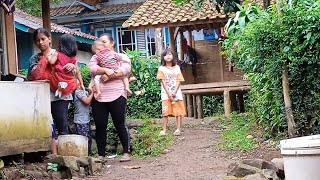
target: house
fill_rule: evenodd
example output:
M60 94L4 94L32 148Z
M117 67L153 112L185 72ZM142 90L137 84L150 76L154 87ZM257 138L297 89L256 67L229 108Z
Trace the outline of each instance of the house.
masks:
M103 1L95 6L92 6L79 1L66 1L65 3L57 7L51 8L51 19L58 24L86 33L98 36L104 33L108 33L112 35L115 41L117 51L122 52L127 49L134 50L147 50L149 55L155 55L155 29L135 30L130 30L121 26L142 4L145 0L113 0ZM168 29L164 27L162 31L165 44L169 44Z
M127 49L134 50L141 50L139 51L147 50L148 55L155 55L156 51L155 44L155 27L144 29L137 29L131 30L121 25L139 8L145 8L140 6L146 1L144 0L103 0L94 6L84 3L86 1L80 1L66 0L64 3L51 9L51 19L58 24L66 26L72 29L75 29L85 33L89 33L96 36L99 36L103 33L108 33L112 35L116 43L116 50L121 52ZM169 30L167 27L162 27L161 34L165 47L169 44ZM212 38L212 37L206 36L206 32L201 29L200 30L192 32L196 40L202 40L206 38ZM213 29L213 37L217 38L216 34ZM180 42L178 39L178 45Z
M244 111L244 104L243 95L251 88L247 81L242 80L243 73L234 67L233 71L229 70L230 65L221 54L221 46L216 39L215 35L222 36L222 29L229 19L228 15L212 6L211 1L204 1L200 10L195 10L193 4L189 3L179 6L170 0L146 0L134 13L128 20L124 22L123 26L131 30L136 30L158 28L169 28L170 44L170 49L179 55L181 61L184 57L184 53L190 51L185 51L185 45L187 44L196 51L197 56L196 61L193 61L191 66L188 64L180 64L180 67L183 67L182 72L185 79L181 87L183 93L185 97L185 102L187 109L187 113L189 117L199 118L203 118L203 96L214 95L224 95L224 102L225 114L230 115L233 110ZM206 33L203 39L196 39L194 31L201 31ZM185 43L176 43L180 41Z
M32 34L35 29L42 27L42 19L33 16L22 11L22 10L17 9L14 13L14 18L16 33L17 48L18 66L19 69L28 69L29 62L29 58L34 54L40 51L38 49L33 43ZM78 44L78 49L77 58L78 62L83 63L88 63L92 55L91 50L91 45L96 38L97 37L87 34L58 25L54 23L51 23L52 47L57 48L60 36L64 34L70 34L75 37Z

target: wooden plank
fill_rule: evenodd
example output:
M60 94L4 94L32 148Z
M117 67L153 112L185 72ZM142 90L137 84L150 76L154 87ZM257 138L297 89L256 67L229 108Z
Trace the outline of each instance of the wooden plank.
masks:
M223 94L224 96L224 107L225 115L227 116L231 116L231 109L232 111L231 107L231 103L230 92L229 90L225 90Z
M48 0L42 0L42 16L43 24L43 28L47 29L50 33L51 31L51 27L50 12L50 1Z
M187 99L187 113L188 117L193 117L193 106L192 95L190 94L188 94L186 95Z
M211 93L222 92L226 90L233 91L248 91L252 88L249 86L243 86L239 87L224 87L214 88L200 89L186 90L182 90L182 93L185 94L198 94Z
M16 45L15 32L14 21L14 17L12 14L4 13L5 24L5 28L6 44L5 42L6 48L6 54L9 73L16 74L18 74L17 60Z
M218 82L208 83L191 84L185 85L181 85L181 89L183 90L200 89L214 88L223 87L235 87L244 86L248 86L251 84L247 81L241 80L237 80L235 81Z
M4 142L0 142L0 157L11 155L19 154L27 152L33 152L46 151L50 151L51 147L51 136L50 138L46 138L30 139L26 139L11 141Z
M192 98L193 102L192 100L193 104L192 102L193 106L193 118L196 119L198 118L197 110L196 95L192 95Z
M202 95L198 95L196 96L197 100L196 98L197 102L197 109L198 119L203 119L204 118L203 111L203 96Z

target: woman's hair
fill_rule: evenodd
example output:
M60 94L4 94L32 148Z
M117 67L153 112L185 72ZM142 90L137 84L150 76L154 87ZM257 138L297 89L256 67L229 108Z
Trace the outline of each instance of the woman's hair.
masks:
M166 65L166 61L164 60L164 56L165 56L169 53L171 53L173 57L172 62L172 67L176 65L177 63L176 58L174 56L173 52L171 50L167 49L165 49L161 54L161 65L164 66Z
M35 43L38 34L41 33L48 37L48 38L52 36L50 34L46 29L42 28L39 28L35 30L33 34L33 40Z
M101 37L105 36L110 40L108 41L114 42L114 40L112 36L108 33L104 33L99 36Z
M107 37L109 41L114 43L114 47L112 48L115 48L115 43L114 39L111 34L107 33L104 33L99 36L101 37L106 36Z
M77 43L75 39L72 35L66 34L61 36L59 44L57 50L58 51L63 53L69 57L73 57L77 55Z

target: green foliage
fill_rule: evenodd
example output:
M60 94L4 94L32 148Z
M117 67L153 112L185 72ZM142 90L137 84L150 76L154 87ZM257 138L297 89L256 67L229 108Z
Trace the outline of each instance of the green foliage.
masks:
M295 120L298 128L299 134L303 135L319 132L319 126L320 100L319 96L320 76L318 72L320 68L320 36L319 32L320 22L320 0L298 0L290 4L284 4L282 8L282 15L280 18L276 6L261 12L256 18L246 25L240 33L230 33L227 40L222 43L228 58L234 62L235 66L247 74L252 86L250 94L250 103L253 111L269 133L268 135L277 135L286 131L286 124L281 82L281 76L286 64L289 68L289 75L290 95L292 99Z
M255 121L253 116L249 114L232 114L233 115L229 118L224 117L220 118L219 119L220 125L225 128L222 133L220 138L219 147L220 147L225 150L237 150L245 152L252 150L255 146L257 142L252 138L247 138L248 135L250 135L252 129L255 124Z
M156 79L157 70L160 65L160 58L153 56L148 58L144 58L140 57L144 54L144 52L134 51L129 51L128 49L127 54L131 60L132 68L132 76L135 76L137 80L130 83L130 88L134 93L128 100L127 115L132 118L151 118L161 117L161 99L160 95L161 91L160 86L160 81Z
M223 100L223 96L204 96L203 99L203 108L204 116L206 117L210 117L214 116L218 114L222 114L224 113Z
M20 9L24 11L29 14L33 15L34 16L41 17L42 15L42 1L40 0L19 0L21 1L17 1L16 6ZM63 2L65 0L49 0L52 2L49 2L55 4Z
M132 142L133 148L134 146L133 152L133 156L138 157L158 156L159 155L167 148L170 146L173 140L173 135L159 136L160 129L161 131L161 127L158 123L158 126L154 121L149 119L144 119L146 120L141 120L144 122L144 126L137 129L137 133L133 139Z
M89 86L91 79L91 75L90 68L86 65L81 65L79 68L81 73L84 85L86 88Z

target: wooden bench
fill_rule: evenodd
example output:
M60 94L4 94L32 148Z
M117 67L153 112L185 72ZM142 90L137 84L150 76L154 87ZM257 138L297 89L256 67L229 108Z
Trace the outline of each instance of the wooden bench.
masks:
M244 112L244 105L243 94L250 90L251 87L248 81L238 80L236 81L217 82L209 83L189 84L185 85L181 85L181 89L184 96L185 104L187 111L187 116L192 117L196 119L203 119L203 96L222 95L224 96L224 107L225 115L230 116L232 111L239 110L240 112Z

